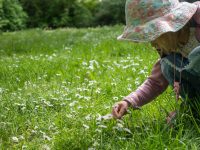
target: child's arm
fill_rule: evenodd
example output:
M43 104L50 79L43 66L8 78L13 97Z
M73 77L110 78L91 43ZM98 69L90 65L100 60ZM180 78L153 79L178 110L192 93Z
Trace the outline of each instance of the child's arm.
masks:
M159 60L154 66L151 74L143 84L134 92L124 98L124 99L129 101L132 105L133 106L143 106L143 105L148 103L163 92L167 88L168 84L168 82L163 75L161 71L161 67L160 62Z
M160 62L159 60L154 66L151 74L143 84L134 92L124 98L123 101L120 102L116 104L113 108L112 113L114 118L121 118L126 113L128 106L132 106L132 107L137 109L137 108L146 104L153 100L156 97L162 93L167 88L168 84L168 82L164 77L161 71L161 67Z

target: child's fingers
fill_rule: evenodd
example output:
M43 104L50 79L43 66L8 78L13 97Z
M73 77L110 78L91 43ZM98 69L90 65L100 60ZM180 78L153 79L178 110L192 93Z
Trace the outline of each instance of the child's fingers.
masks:
M119 103L113 107L112 113L114 117L115 118L117 119L121 119L124 114L126 113L126 109L124 105L123 107L123 104Z
M119 115L122 116L127 112L126 108L123 106L122 106L119 112Z
M115 105L112 110L112 114L115 119L119 118L118 117L117 109Z
M119 113L120 109L119 110L119 105L115 105L112 110L112 114L114 118L119 119L121 118Z

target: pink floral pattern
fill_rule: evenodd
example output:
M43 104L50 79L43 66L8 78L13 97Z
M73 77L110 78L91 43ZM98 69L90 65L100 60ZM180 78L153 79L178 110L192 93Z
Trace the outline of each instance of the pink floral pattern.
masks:
M160 36L162 34L170 31L175 32L182 28L190 19L194 14L197 10L197 4L193 4L185 2L181 2L181 3L177 0L127 0L126 5L126 26L123 34L118 37L119 40L128 40L138 42L148 42L153 40Z

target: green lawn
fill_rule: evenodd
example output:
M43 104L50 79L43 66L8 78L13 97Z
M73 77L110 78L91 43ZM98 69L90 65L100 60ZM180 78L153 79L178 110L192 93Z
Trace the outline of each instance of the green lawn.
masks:
M146 78L149 74L153 65L159 57L153 48L148 44L136 44L129 42L116 41L116 37L123 31L123 26L110 27L82 29L61 29L46 31L38 29L16 32L0 34L0 149L41 149L45 150L54 149L87 149L91 150L96 149L146 149L150 150L157 149L200 149L199 128L191 118L184 122L182 120L176 123L176 127L172 128L168 127L165 120L166 115L166 111L174 110L177 106L172 90L168 87L167 91L150 104L146 105L139 111L133 111L121 120L100 120L101 116L111 113L112 105L137 88Z

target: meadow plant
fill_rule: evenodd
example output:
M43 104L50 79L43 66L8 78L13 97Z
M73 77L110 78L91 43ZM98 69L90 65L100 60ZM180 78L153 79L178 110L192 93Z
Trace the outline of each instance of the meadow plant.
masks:
M137 111L129 110L129 114L124 117L123 120L114 120L108 115L111 111L113 104L128 94L144 81L149 74L153 65L159 57L153 48L148 44L136 44L116 41L116 38L124 27L120 26L109 27L81 29L69 28L70 29L44 30L36 29L18 32L4 33L0 36L0 145L0 149L105 149L199 149L200 145L199 132L199 127L194 118L190 114L186 122L182 119L176 122L176 128L170 128L165 122L166 112L176 109L176 105L174 94L170 88L162 95L150 104Z

